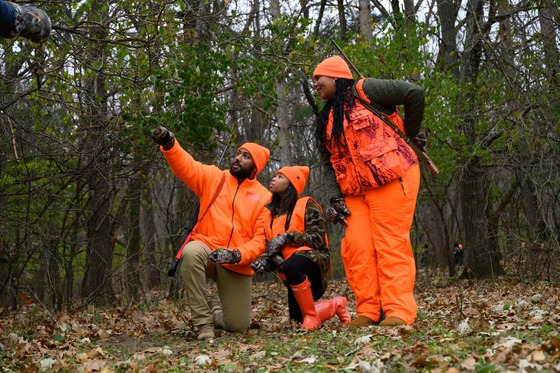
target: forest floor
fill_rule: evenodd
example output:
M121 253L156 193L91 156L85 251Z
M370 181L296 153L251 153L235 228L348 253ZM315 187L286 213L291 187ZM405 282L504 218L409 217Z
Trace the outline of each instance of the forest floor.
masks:
M157 292L148 294L145 301L132 305L103 309L89 307L79 312L53 314L33 304L22 307L15 313L4 312L0 318L0 372L270 372L274 371L291 372L337 371L350 372L408 372L413 371L448 372L560 372L560 289L544 282L524 283L508 277L495 281L450 280L431 272L419 271L415 292L419 308L417 321L411 326L386 328L375 326L355 330L340 326L336 317L325 322L317 331L306 331L289 322L286 303L286 290L279 281L261 281L254 284L253 324L248 331L237 333L218 332L214 340L199 342L188 332L189 314ZM354 298L345 280L331 281L324 300L338 294L348 296L350 313L355 310Z

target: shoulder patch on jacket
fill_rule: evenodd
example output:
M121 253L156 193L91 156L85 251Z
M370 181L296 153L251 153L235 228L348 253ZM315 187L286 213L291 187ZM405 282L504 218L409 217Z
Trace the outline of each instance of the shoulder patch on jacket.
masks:
M250 192L249 191L246 195L246 198L257 201L260 201L261 199L260 195Z

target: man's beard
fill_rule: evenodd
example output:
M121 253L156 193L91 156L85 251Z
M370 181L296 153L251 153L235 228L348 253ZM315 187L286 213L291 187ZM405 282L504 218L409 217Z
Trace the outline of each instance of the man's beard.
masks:
M234 176L239 180L241 180L246 179L250 177L252 172L252 168L251 170L243 168L240 164L236 164L240 167L237 169L233 169L234 163L230 168L230 173Z

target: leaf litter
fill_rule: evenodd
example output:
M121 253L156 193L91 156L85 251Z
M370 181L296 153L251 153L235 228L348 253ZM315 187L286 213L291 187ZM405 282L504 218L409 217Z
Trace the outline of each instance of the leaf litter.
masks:
M496 281L459 281L436 279L437 274L419 270L415 293L418 304L418 319L413 325L389 328L374 326L358 329L351 329L341 326L336 317L325 322L317 331L303 330L288 318L286 291L281 283L266 277L254 282L254 296L251 328L245 332L233 333L217 330L217 339L199 342L189 330L190 315L182 303L168 300L165 293L154 292L143 302L102 309L90 306L78 312L53 314L33 304L22 307L16 312L3 312L0 318L0 372L182 372L186 371L209 372L335 371L354 372L408 372L415 371L448 372L560 372L560 303L558 287L545 283L525 283L506 277ZM345 280L332 280L323 299L343 295L348 298L351 315L355 316L355 300Z

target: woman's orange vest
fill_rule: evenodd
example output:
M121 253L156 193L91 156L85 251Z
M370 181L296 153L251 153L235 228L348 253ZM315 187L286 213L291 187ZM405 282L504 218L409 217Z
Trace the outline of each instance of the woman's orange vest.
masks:
M285 223L286 225L287 214L278 217L273 219L271 213L265 225L265 235L268 242L273 238L281 234L294 231L301 232L305 232L305 215L307 202L313 198L309 197L302 197L297 201L293 211L288 229L286 230ZM285 261L295 253L301 251L309 251L313 249L306 246L296 247L292 245L288 245L283 248L282 255Z
M337 181L343 194L350 195L360 195L363 191L384 185L401 177L409 168L419 162L415 153L398 134L378 117L365 107L356 98L355 105L349 115L349 120L343 115L344 140L340 143L336 142L332 133L333 125L333 118L331 109L326 128L326 146L331 155L331 163L334 169ZM404 124L397 109L388 118L404 132ZM362 87L364 79L356 83L357 91L361 98L370 102Z

